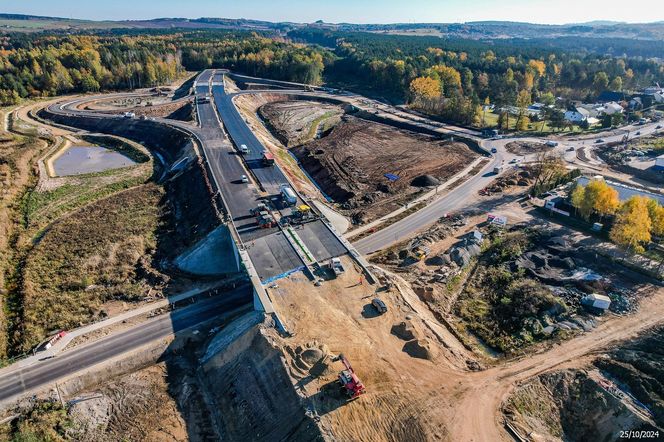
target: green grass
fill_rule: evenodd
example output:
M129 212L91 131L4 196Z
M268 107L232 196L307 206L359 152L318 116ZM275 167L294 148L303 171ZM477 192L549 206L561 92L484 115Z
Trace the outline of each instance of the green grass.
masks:
M156 247L156 231L160 222L163 191L160 186L148 182L152 174L152 163L147 155L141 152L127 151L130 155L144 162L133 166L96 173L67 177L50 178L44 185L51 190L40 191L34 184L12 202L14 218L21 221L13 232L12 258L7 267L8 292L5 298L10 355L16 356L28 350L38 343L53 329L74 327L88 322L100 314L105 302L112 299L134 300L143 296L145 284L140 276L150 272L151 255ZM91 285L97 287L86 291Z
M327 120L333 117L338 114L335 112L327 112L314 120L313 120L309 129L306 140L302 140L302 143L304 143L314 139L318 131L318 128ZM324 126L324 130L326 129Z

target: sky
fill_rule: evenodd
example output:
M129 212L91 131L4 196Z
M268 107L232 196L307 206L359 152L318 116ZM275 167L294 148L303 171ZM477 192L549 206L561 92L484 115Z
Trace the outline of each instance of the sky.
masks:
M628 2L613 0L407 0L242 0L86 0L0 0L0 12L99 20L146 19L164 17L178 17L195 18L204 17L247 18L271 21L313 22L320 19L333 23L343 22L364 23L462 22L485 20L503 20L553 24L576 23L598 20L622 21L636 23L664 21L664 8L661 0L635 0Z

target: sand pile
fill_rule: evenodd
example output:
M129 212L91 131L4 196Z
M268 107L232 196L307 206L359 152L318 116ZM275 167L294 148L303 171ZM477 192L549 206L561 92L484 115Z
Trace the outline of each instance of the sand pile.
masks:
M292 376L297 379L301 379L305 377L312 376L317 377L330 372L329 367L330 356L328 348L323 344L319 344L314 341L303 346L299 346L294 349L290 347L286 347L286 352L290 355L291 359L289 364L289 368Z

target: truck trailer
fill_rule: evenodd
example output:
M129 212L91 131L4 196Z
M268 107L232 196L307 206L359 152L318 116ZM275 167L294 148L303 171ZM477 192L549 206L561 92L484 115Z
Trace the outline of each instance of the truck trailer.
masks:
M297 197L294 191L287 185L283 185L281 188L281 192L282 198L284 202L287 206L293 206L298 203L297 202Z

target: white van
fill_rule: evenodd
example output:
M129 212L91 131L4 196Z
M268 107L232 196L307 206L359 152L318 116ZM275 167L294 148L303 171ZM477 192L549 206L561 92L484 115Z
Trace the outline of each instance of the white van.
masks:
M249 152L249 151L248 147L244 144L242 144L239 149L242 154L248 154Z

